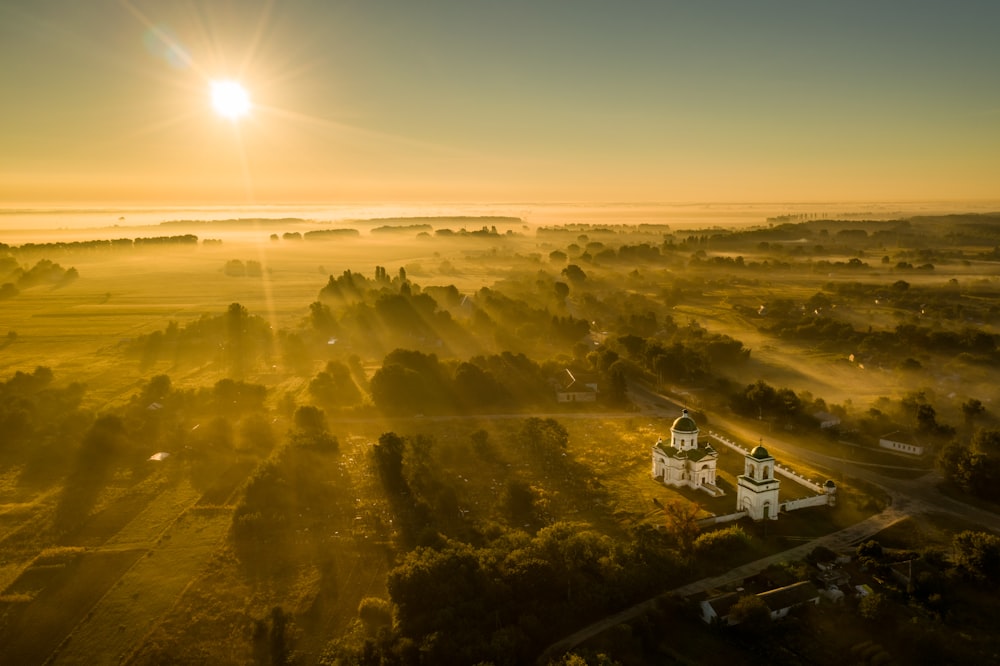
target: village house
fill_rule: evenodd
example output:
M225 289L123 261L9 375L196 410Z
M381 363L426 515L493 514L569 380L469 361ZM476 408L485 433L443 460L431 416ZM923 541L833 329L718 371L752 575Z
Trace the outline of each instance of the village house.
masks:
M818 422L821 429L826 429L834 427L840 424L841 422L840 418L833 414L823 411L818 411L812 414L812 417Z
M769 610L772 619L784 618L792 609L807 604L819 605L820 593L814 584L806 580L755 595L763 601ZM729 625L734 624L730 616L731 610L743 595L739 592L731 592L701 601L700 606L702 620L708 624L721 623Z
M596 402L598 393L598 385L595 378L576 377L568 368L556 378L556 398L558 403L587 402Z

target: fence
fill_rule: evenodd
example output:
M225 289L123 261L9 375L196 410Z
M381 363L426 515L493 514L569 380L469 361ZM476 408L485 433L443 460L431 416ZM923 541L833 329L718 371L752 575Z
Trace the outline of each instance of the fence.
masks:
M825 493L825 489L821 485L810 480L786 466L780 464L775 462L775 473L783 476L818 493ZM745 454L749 454L750 450L725 438L718 434L710 431L709 435L718 441L733 449Z

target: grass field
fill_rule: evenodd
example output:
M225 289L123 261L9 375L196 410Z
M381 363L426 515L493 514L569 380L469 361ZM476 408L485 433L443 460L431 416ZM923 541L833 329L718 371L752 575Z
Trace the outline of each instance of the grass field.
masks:
M455 498L434 529L461 536L494 522L529 531L556 521L578 521L624 540L635 525L663 525L662 505L683 500L698 505L704 515L735 511L736 476L743 471L743 456L719 444L719 483L727 495L713 500L703 493L671 490L651 478L651 446L669 431L671 419L570 412L554 416L570 433L566 452L542 452L517 440L523 416L390 419L369 412L329 420L330 432L340 440L339 453L301 453L321 492L300 502L290 516L286 541L261 542L266 568L235 547L231 538L233 516L247 478L267 452L242 453L198 480L175 459L110 478L89 496L78 523L57 528L54 517L66 495L59 470L68 471L67 459L52 459L47 485L29 485L23 467L0 469L0 654L2 663L171 663L250 663L261 658L261 638L276 607L293 617L291 641L306 663L314 662L328 641L348 631L365 596L386 597L386 575L402 549L400 502L387 497L371 462L372 448L384 432L430 437L429 466L440 495ZM236 301L277 329L297 327L329 277L348 269L370 275L376 265L406 267L411 276L469 291L496 282L507 270L559 272L540 261L548 250L531 239L481 244L412 243L388 242L222 244L155 252L55 255L48 258L79 270L80 279L60 288L34 287L3 303L0 332L13 331L0 354L0 376L50 366L61 386L74 380L87 384L85 406L97 412L123 405L155 374L166 372L178 388L208 387L227 374L215 363L180 368L163 361L148 368L122 355L122 345L135 337L223 312ZM761 379L777 385L808 388L830 400L865 399L897 390L898 378L887 374L874 382L869 372L858 385L859 368L820 350L782 350L732 310L733 302L753 303L770 296L806 298L818 288L819 278L811 282L778 281L707 293L673 309L671 316L682 326L689 318L709 329L741 339L753 352L748 366L721 371L742 384ZM813 535L860 518L866 509L844 488L845 500L836 512L792 514L756 541L758 552L781 549L781 538ZM269 386L268 411L286 394L305 400L308 376L276 367L258 369L246 378ZM503 508L504 491L516 480L529 484L535 498L533 516L514 520ZM231 259L260 261L262 277L229 277L222 268ZM782 479L782 499L811 495L812 491ZM472 434L486 431L488 447L476 447ZM361 359L369 369L382 359ZM448 275L437 271L447 261Z

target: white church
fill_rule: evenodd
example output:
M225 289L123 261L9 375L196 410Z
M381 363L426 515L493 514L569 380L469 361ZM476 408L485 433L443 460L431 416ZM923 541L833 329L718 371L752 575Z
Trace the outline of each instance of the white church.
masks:
M703 491L714 497L724 496L725 492L716 485L718 453L710 444L699 442L699 429L685 408L680 417L673 422L669 444L660 437L652 448L652 472L654 479L670 487L685 487ZM778 503L780 482L776 477L776 461L761 444L744 454L744 472L737 477L736 513L717 518L721 521L735 519L745 515L756 521L777 519L779 512L795 510L811 506L834 505L836 500L836 485L829 479L823 487L798 478L817 492L815 496ZM732 442L722 442L735 447Z
M684 409L681 416L673 422L669 444L660 437L652 449L653 477L666 485L676 487L686 487L704 491L715 497L726 494L716 485L717 464L718 454L709 443L699 444L699 430L695 422L689 415L688 410Z

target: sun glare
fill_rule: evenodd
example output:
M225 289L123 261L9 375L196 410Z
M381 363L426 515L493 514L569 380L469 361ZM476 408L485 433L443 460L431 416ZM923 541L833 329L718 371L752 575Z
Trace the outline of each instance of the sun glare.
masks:
M239 82L228 80L216 81L211 83L211 92L212 106L218 114L228 119L235 120L247 115L251 109L251 104L248 92Z

